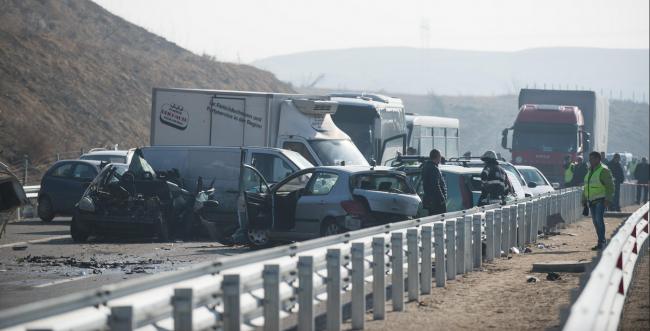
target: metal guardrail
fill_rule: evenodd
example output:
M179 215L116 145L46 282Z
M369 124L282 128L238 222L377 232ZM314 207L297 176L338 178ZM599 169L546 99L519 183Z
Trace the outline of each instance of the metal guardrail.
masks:
M351 293L352 328L364 329L365 324L366 283L372 283L374 318L386 319L386 275L390 272L393 293L405 293L404 282L408 278L408 300L417 300L420 294L430 294L433 278L437 287L445 286L447 280L481 267L483 256L488 263L510 248L533 242L546 224L547 216L559 213L568 224L581 218L581 188L571 188L512 202L504 206L495 205L368 228L342 234L224 258L190 268L151 276L6 310L0 312L0 328L12 327L11 330L97 329L128 330L153 326L164 329L185 330L217 329L238 330L261 327L265 330L280 330L285 316L296 315L299 330L315 330L315 303L326 302L327 330L340 330L342 321L342 293ZM404 296L393 295L393 309L399 311L404 309ZM482 228L485 233L486 254L482 255ZM434 274L431 267L434 261L436 266Z
M618 228L606 247L598 257L594 259L592 270L586 274L581 282L581 294L577 298L568 311L568 315L563 326L563 330L617 330L618 328L626 296L629 290L638 262L647 253L649 245L648 212L650 208L650 203L646 203L634 213Z

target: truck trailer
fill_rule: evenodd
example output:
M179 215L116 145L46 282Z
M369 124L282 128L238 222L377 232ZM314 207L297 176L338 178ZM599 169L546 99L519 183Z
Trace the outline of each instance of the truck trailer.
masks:
M606 98L592 91L545 90L529 89L522 89L519 96L519 112L513 127L504 129L502 133L502 147L508 149L512 152L512 162L516 165L529 165L537 168L552 182L564 182L564 155L570 155L573 163L579 155L586 159L588 153L592 151L607 151L609 115L609 103ZM507 136L509 130L513 130L513 135L511 148L507 148Z
M331 115L337 112L338 103L331 100L329 96L211 90L153 88L152 95L152 108L150 142L150 146L212 146L235 147L272 147L296 151L315 166L354 165L369 165L347 134L340 130L331 119Z

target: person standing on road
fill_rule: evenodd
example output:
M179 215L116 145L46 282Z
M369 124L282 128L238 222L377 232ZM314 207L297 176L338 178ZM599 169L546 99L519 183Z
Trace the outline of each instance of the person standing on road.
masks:
M415 155L416 151L417 150L413 147L408 147L406 153L407 156L410 156ZM408 166L417 165L417 161L413 161L409 162L408 161L404 163L406 164L404 165Z
M621 163L620 164L621 157L619 153L616 153L613 158L609 165L610 170L614 178L615 184L615 190L612 202L612 206L610 208L611 211L615 211L619 212L621 211L620 206L620 191L621 185L625 180L625 172Z
M574 175L575 168L575 164L571 161L571 155L567 154L563 156L564 160L564 164L563 167L565 170L565 181L564 183L565 187L569 187Z
M584 178L584 190L581 200L584 207L589 207L592 216L592 220L596 230L598 239L597 245L591 249L595 251L603 249L606 243L604 218L605 208L609 207L613 197L615 189L615 185L610 170L601 161L601 154L595 151L589 154L589 162L590 164L589 171Z
M609 162L609 161L606 157L606 153L603 151L600 152L601 157L601 161L604 165L608 166Z
M649 187L648 185L650 181L650 167L647 157L642 157L641 163L637 165L634 172L634 176L637 181L637 184L645 184L643 185L638 185L637 188L636 200L636 204L640 204L641 193L643 189L643 204L647 203L648 199L648 195Z
M424 208L428 210L429 216L441 214L446 212L447 187L442 175L438 167L442 158L440 150L434 148L430 153L430 159L423 165L422 172L422 178L424 193L423 204Z
M584 162L583 161L583 157L579 156L576 158L576 162L573 178L571 181L569 186L572 187L578 186L583 184L584 179L585 175L589 172L588 165Z
M630 179L631 180L635 179L634 174L635 169L638 164L638 160L636 156L634 157L633 158L631 162L630 160L628 167Z
M465 160L471 160L472 155L471 151L468 151L463 154L463 155L465 158Z
M486 151L481 159L485 163L485 167L481 173L482 191L478 204L479 207L485 205L497 203L505 204L505 198L513 191L505 171L498 163L496 153L493 151Z

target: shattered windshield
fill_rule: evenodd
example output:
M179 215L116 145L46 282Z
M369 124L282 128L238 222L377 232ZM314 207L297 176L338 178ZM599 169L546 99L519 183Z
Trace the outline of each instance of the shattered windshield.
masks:
M146 161L141 150L137 148L130 163L128 170L134 174L134 179L138 179L142 178L142 174L146 172L151 173L153 176L154 171L150 165Z
M99 189L104 189L106 185L115 182L119 182L121 178L121 175L129 169L126 165L112 165L104 174L101 178L99 184L100 184Z
M363 165L368 166L369 164L353 143L347 140L310 140L309 143L324 166L334 166L341 165L341 161L345 161L345 165Z

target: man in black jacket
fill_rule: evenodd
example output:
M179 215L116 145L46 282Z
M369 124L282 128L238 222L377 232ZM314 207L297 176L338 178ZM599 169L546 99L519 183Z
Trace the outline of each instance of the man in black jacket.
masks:
M569 187L581 186L583 185L585 176L588 174L589 170L587 163L585 163L582 157L578 156L576 159L576 165L574 166L575 170L574 171L573 178L570 183Z
M447 191L446 184L440 171L438 165L441 161L441 153L437 148L430 151L430 158L424 165L422 171L422 180L424 192L423 207L428 210L429 216L446 213L446 203Z
M637 184L645 184L643 185L638 185L637 188L636 200L636 204L640 204L640 200L642 191L643 189L643 204L647 203L648 199L648 192L649 187L648 185L650 181L650 166L646 157L643 157L641 163L636 166L634 173L634 177L637 181Z
M620 164L621 157L619 153L616 153L613 158L607 166L609 167L612 174L614 178L615 184L615 191L611 207L610 205L610 210L619 212L621 211L620 206L620 191L621 185L625 179L625 172L621 163Z

